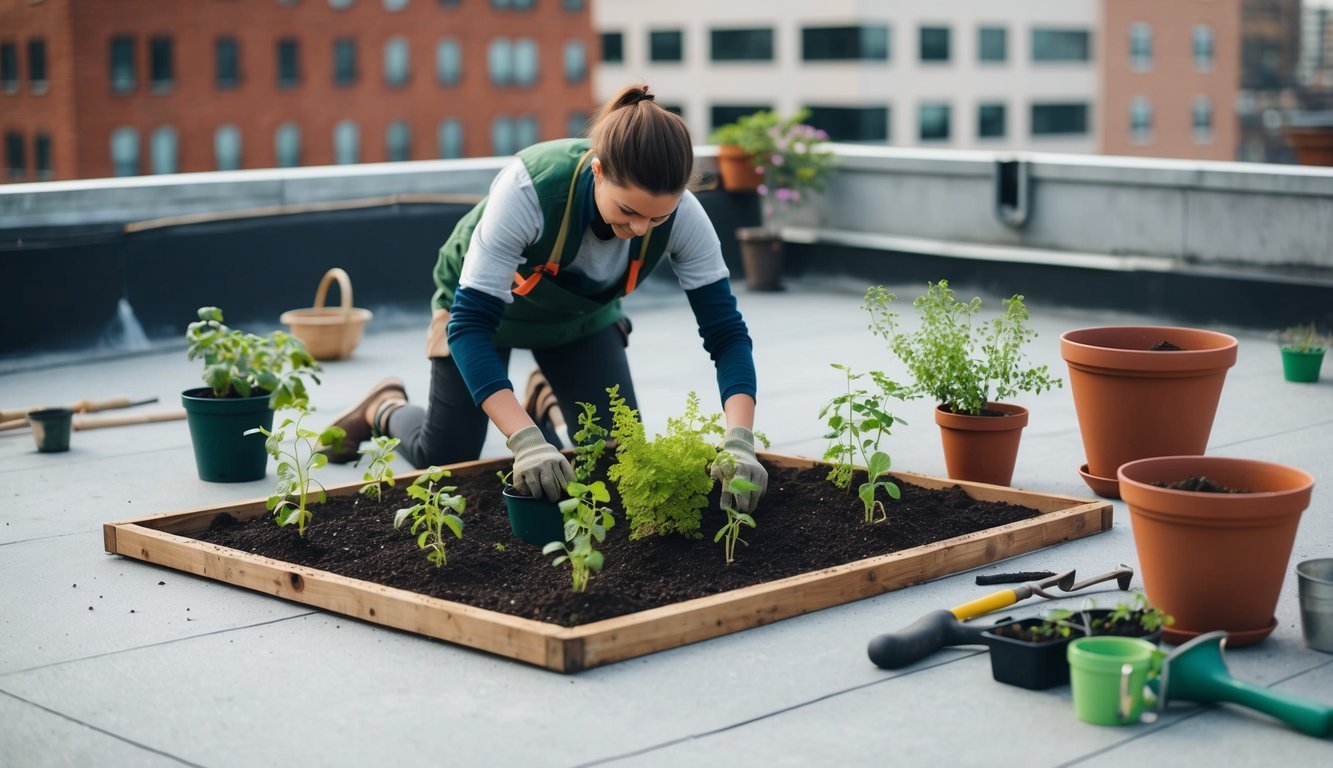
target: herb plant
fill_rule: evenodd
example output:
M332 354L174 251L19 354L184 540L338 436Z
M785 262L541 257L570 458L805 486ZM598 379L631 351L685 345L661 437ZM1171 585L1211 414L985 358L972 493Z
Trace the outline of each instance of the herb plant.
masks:
M441 479L450 476L450 471L432 465L406 489L407 494L418 501L416 505L398 510L394 519L394 528L400 528L408 517L414 518L410 533L417 534L417 547L427 550L427 559L438 568L446 563L444 529L448 528L456 538L462 539L463 522L459 516L465 509L466 499L453 493L457 486L435 486Z
M340 440L345 436L342 428L331 426L319 433L301 427L301 421L309 412L302 410L295 419L285 418L276 430L271 431L261 426L245 431L246 435L261 433L266 437L265 449L277 462L278 485L266 501L266 509L273 512L278 526L286 526L295 522L298 528L298 534L302 536L312 515L310 505L315 502L322 503L326 498L326 491L311 474L327 464L328 456L315 450L317 444L332 444L330 440ZM294 439L290 450L284 450L287 427L293 427ZM319 487L312 494L312 484Z
M1318 331L1316 325L1312 322L1302 325L1297 325L1287 328L1278 334L1278 340L1281 347L1290 351L1305 353L1318 352L1324 351L1330 342L1329 338Z
M700 523L713 483L708 469L718 453L714 443L725 432L719 423L722 414L700 415L700 400L695 392L688 393L684 414L679 418L668 418L666 433L649 441L637 412L627 406L617 387L609 389L613 424L610 435L616 442L616 462L609 470L609 477L617 486L630 527L630 539L679 533L689 538L701 538Z
M595 549L595 545L604 541L607 529L614 526L615 520L611 509L605 505L611 498L604 482L598 481L586 485L574 480L565 487L569 497L558 503L564 519L564 535L566 540L549 542L543 549L543 554L564 553L552 560L552 565L557 567L567 562L572 566L572 590L577 593L586 591L591 574L600 572L604 564L604 554Z
M363 478L367 482L359 489L360 493L379 501L382 495L382 487L386 484L392 488L396 483L391 465L396 455L393 451L400 443L399 438L391 438L385 435L380 435L373 438L373 447L359 450L358 454L371 460Z
M223 313L218 307L203 307L198 310L199 320L190 324L187 330L187 359L201 358L205 366L202 377L215 397L248 397L258 394L269 394L272 409L292 408L305 409L309 401L305 377L318 384L320 367L300 340L282 331L273 331L265 337L232 329L223 324Z
M605 451L608 431L600 425L595 404L581 402L577 404L583 409L577 418L581 429L574 434L575 445L574 450L576 461L574 467L575 481L582 483L588 483Z
M736 543L747 544L740 536L741 526L756 527L756 523L752 516L723 505L722 509L728 520L714 536L713 542L724 541L724 560L728 566L733 563ZM723 468L722 475L727 489L733 493L747 493L759 489L758 485L743 478L735 477L735 458L727 451L720 451L716 462Z
M854 373L849 366L833 363L832 367L843 372L846 382L846 391L832 399L822 407L818 417L826 421L830 431L824 436L831 442L823 458L833 464L827 479L838 488L849 491L857 464L867 468L867 482L858 487L858 494L865 505L865 521L869 523L883 520L887 517L882 503L874 499L876 488L884 488L891 498L900 498L900 489L891 482L877 479L889 469L891 461L887 453L879 450L879 444L895 423L904 424L903 420L890 414L887 409L887 400L899 397L902 387L879 371L871 371L867 374ZM874 392L856 387L855 383L866 375L870 376L878 391Z
M1158 608L1149 605L1146 596L1143 592L1136 592L1132 601L1119 603L1105 619L1107 628L1123 624L1135 624L1148 634L1174 623L1174 617ZM1092 626L1092 634L1098 634L1099 627Z
M889 309L896 297L882 286L873 286L866 292L862 307L870 314L870 330L887 341L891 350L906 366L915 381L903 390L904 399L929 395L954 414L983 415L987 402L1002 400L1020 392L1040 393L1063 384L1061 379L1050 375L1047 366L1025 367L1022 347L1038 335L1026 325L1029 315L1021 294L1004 300L1004 312L987 323L976 325L972 321L981 308L980 297L966 302L957 301L946 279L929 285L927 292L912 303L921 320L918 330L903 331L898 315Z

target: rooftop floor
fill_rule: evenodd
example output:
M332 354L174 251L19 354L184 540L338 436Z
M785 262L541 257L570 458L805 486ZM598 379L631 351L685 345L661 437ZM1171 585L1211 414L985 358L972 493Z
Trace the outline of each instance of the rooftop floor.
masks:
M226 486L198 481L184 421L74 432L70 453L39 455L26 431L0 433L0 766L499 765L885 765L898 756L922 765L1124 766L1169 757L1175 766L1328 765L1333 747L1251 711L1230 707L1173 707L1154 723L1110 729L1076 721L1068 687L1035 693L993 682L984 649L947 649L903 671L879 671L865 657L869 638L992 591L965 573L751 630L567 676L104 553L101 526L105 521L265 497L274 479ZM1258 646L1227 651L1229 667L1241 679L1333 704L1333 656L1309 650L1301 642L1294 564L1333 553L1333 378L1301 386L1283 382L1275 343L1258 333L1232 330L1242 342L1215 421L1208 453L1264 459L1300 467L1317 477L1314 499L1302 520L1271 637ZM817 410L841 385L829 363L895 370L888 352L865 328L860 282L792 284L783 294L737 293L755 341L760 384L758 424L778 452L819 457L825 448ZM680 411L690 389L715 405L713 375L682 294L657 285L627 303L635 328L629 347L639 401L651 432ZM125 394L162 400L141 410L177 407L180 391L197 385L198 367L176 350L0 375L0 405L56 404ZM1070 395L1068 389L1017 401L1033 409L1012 484L1037 491L1092 498L1075 471L1084 456ZM352 359L329 364L311 399L321 414L338 413L384 375L401 375L414 399L425 397L424 320L417 330L370 330ZM1125 505L1116 501L1113 530L982 568L985 572L1077 569L1083 578L1137 561ZM917 400L899 410L908 423L889 440L895 469L945 475L931 404ZM1035 307L1032 357L1063 373L1057 338L1069 328L1111 324L1170 324L1151 317ZM329 485L360 480L361 469L331 465L321 479ZM1033 598L1008 611L1016 617L1032 616L1051 604ZM515 353L511 374L522 386L531 357ZM494 432L483 455L506 455ZM922 286L888 286L901 296L915 296Z

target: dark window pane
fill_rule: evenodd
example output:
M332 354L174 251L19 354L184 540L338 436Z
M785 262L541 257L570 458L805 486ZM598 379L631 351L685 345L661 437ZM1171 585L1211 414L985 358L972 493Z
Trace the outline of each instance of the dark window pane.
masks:
M665 110L673 113L679 116L684 117L683 107L680 105L674 104L658 103Z
M978 32L978 60L984 62L1004 62L1007 58L1007 32L1005 28L999 27L981 27Z
M918 119L919 141L947 141L951 135L951 107L947 104L922 104L919 108Z
M216 74L215 83L218 88L228 88L235 87L239 81L239 53L237 40L233 38L219 38L215 44L215 58Z
M723 29L711 31L711 60L716 61L771 61L773 57L773 31L770 27L758 29Z
M45 85L47 78L46 49L44 40L40 39L28 40L28 72L30 84L34 86Z
M24 142L23 135L15 132L8 132L5 136L5 161L8 177L12 179L23 179L26 173L26 165L24 153Z
M1090 36L1087 31L1075 30L1036 29L1032 30L1032 57L1034 61L1090 61Z
M1006 134L1006 106L1002 104L981 104L978 110L978 121L977 134L978 138L1003 138Z
M681 61L683 57L683 33L679 30L667 30L663 31L649 31L649 57L652 62L674 62Z
M135 43L133 38L121 36L112 39L110 45L110 74L112 90L116 92L126 92L134 90L137 85L137 79L135 63Z
M300 81L299 60L299 45L297 40L291 39L278 40L277 47L277 80L279 87L288 87L296 85Z
M864 26L803 28L802 33L802 58L808 61L835 60L864 60L887 61L889 57L888 27L880 25Z
M356 47L355 39L343 38L334 41L334 84L345 85L355 82L357 76Z
M772 110L772 105L758 104L760 105L714 105L710 111L711 125L710 130L736 121L742 117L759 111Z
M14 90L18 88L20 78L18 48L16 44L11 42L0 43L0 85L6 90Z
M610 32L601 34L602 52L602 61L608 63L619 63L623 62L623 34L619 32Z
M1056 103L1054 104L1034 104L1031 108L1031 135L1087 134L1087 103Z
M946 62L950 60L950 48L951 36L949 27L921 27L919 31L920 61Z
M150 69L151 85L155 87L167 87L172 85L174 81L173 45L171 39L166 37L155 37L150 40Z
M872 107L858 107L806 106L810 113L807 123L828 133L830 140L854 142L884 142L888 140L889 110L886 106Z
M51 145L50 137L45 134L38 134L34 142L35 168L36 175L40 179L47 179L52 176Z

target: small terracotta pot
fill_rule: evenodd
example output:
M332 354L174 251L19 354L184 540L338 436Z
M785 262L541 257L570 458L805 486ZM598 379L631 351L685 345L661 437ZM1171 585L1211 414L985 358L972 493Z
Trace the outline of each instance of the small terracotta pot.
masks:
M1088 462L1087 475L1111 480L1121 464L1145 457L1204 454L1227 371L1235 363L1238 345L1234 336L1206 330L1159 326L1107 326L1072 330L1060 335L1061 353L1070 370L1069 381ZM1180 347L1181 351L1151 351L1151 347L1165 341ZM1094 491L1106 496L1103 484L1090 484Z
M939 425L948 478L1006 486L1011 482L1023 428L1028 424L1029 411L1017 405L988 402L985 408L1003 412L1005 416L975 416L953 413L940 404L935 410L935 422Z
M763 179L756 170L754 156L746 152L736 145L720 145L716 160L723 189L734 192L755 192Z
M1222 629L1230 633L1229 647L1258 643L1275 628L1274 611L1286 573L1301 513L1309 505L1314 479L1304 471L1263 461L1206 456L1174 456L1144 459L1127 463L1118 469L1119 490L1128 507L1145 590L1151 604L1174 616L1176 622L1165 629L1164 640L1176 644L1205 633ZM1173 483L1191 476L1205 477L1220 485L1248 493L1210 493L1175 490L1152 485L1156 482Z

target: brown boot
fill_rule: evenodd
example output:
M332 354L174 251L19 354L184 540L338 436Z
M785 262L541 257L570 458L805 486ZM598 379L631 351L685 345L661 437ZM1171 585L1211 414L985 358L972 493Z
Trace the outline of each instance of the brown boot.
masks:
M318 450L326 454L330 463L350 463L358 458L360 444L372 438L372 425L382 406L392 401L399 407L407 401L404 382L395 377L390 377L378 382L361 401L337 416L331 426L341 427L347 433L340 443L332 446L320 446Z
M557 399L550 385L539 368L532 370L527 386L524 409L537 425L542 426L544 421L549 423L553 430L565 423L564 418Z

